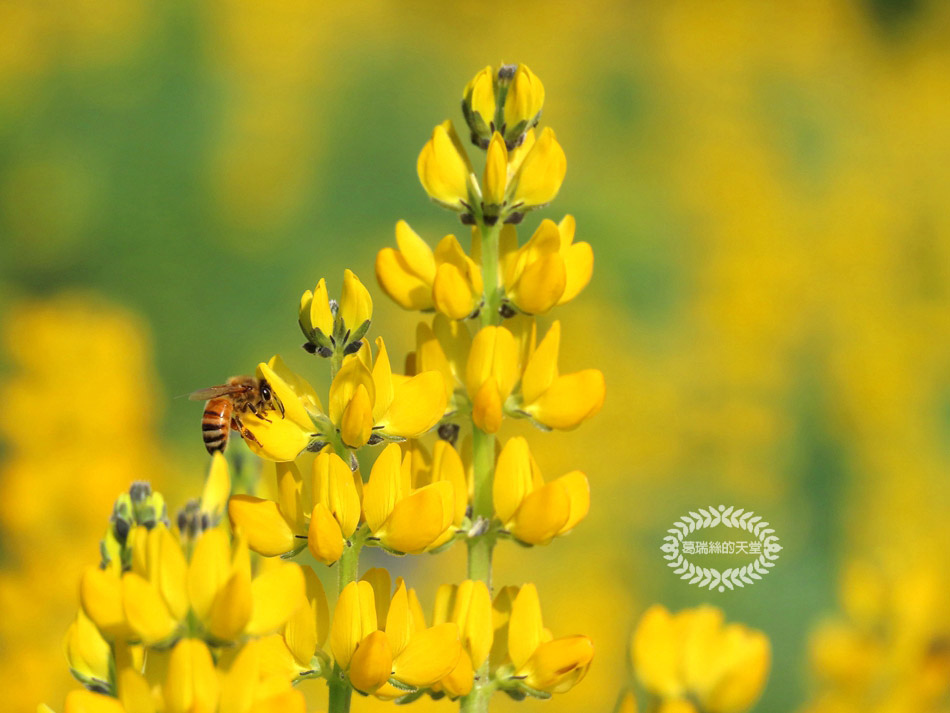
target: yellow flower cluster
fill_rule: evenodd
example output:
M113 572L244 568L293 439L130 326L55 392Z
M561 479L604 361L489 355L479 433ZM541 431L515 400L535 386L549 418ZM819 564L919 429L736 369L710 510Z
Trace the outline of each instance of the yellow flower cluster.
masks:
M859 712L934 713L945 710L950 688L950 657L947 646L950 636L950 579L943 564L935 561L921 562L902 553L892 561L883 556L880 562L854 562L846 569L841 586L842 615L821 624L811 635L811 666L819 687L814 699L802 709L806 713L855 713ZM940 549L934 542L930 545L935 556Z
M275 399L242 417L242 435L255 453L274 462L271 495L235 494L227 508L232 527L252 551L267 557L293 557L306 549L319 563L338 566L339 599L331 628L330 708L341 711L351 688L380 697L406 699L425 693L461 699L465 710L486 710L492 691L544 697L571 688L585 674L594 650L586 636L552 640L542 626L535 588L502 589L491 604L491 551L500 538L541 546L573 529L588 513L590 497L587 476L576 470L546 484L524 438L511 438L496 453L495 438L505 419L527 419L544 430L572 429L598 412L604 400L604 376L594 368L563 375L559 370L560 323L554 321L540 339L534 316L573 299L590 280L594 260L588 243L574 243L575 219L545 220L521 247L515 226L527 211L549 202L557 193L565 173L564 154L550 129L534 135L543 100L543 87L526 66L483 71L466 92L465 112L476 146L487 149L485 175L480 183L450 122L438 126L418 161L420 180L433 199L462 213L463 222L473 227L470 254L449 234L433 249L402 220L396 226L397 249L383 248L375 267L381 287L405 309L437 312L433 319L418 323L416 349L408 355L406 375L394 374L384 339L375 339L375 351L365 336L372 321L372 300L357 276L347 269L339 302L329 298L325 279L302 296L298 316L308 352L329 360L331 379L326 409L305 378L290 371L278 356L259 366L258 377L269 385ZM394 595L378 573L357 580L359 551L368 545L398 555L441 551L459 540L468 543L470 580L440 593L433 626L427 627L414 592L398 582ZM386 442L365 476L355 452ZM415 439L438 426L439 437L431 451ZM490 87L492 117L485 118ZM492 132L480 140L482 124Z
M633 666L637 679L653 703L649 709L667 713L740 713L749 709L759 697L764 687L770 667L771 655L769 640L761 631L753 630L739 624L726 624L721 610L708 605L672 614L657 604L644 613L632 637L631 648ZM623 703L629 711L636 711L631 694Z
M275 645L287 641L288 658L307 646L300 640L315 639L321 621L326 632L326 598L315 574L292 563L271 562L254 572L248 546L240 534L232 538L218 523L231 488L228 468L222 454L215 454L202 499L182 511L175 526L169 523L164 499L145 483L136 483L117 500L101 547L102 563L86 568L80 583L81 608L66 635L64 648L71 672L85 687L66 696L65 713L190 713L197 711L237 713L274 710L305 711L304 697L292 685L298 675L321 665L311 649L304 670L283 669L273 654Z

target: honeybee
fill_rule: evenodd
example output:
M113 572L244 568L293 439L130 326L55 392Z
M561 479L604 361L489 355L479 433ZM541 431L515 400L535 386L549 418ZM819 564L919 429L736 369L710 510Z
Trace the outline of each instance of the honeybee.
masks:
M256 437L242 423L241 414L249 412L266 421L271 421L262 414L271 407L279 411L282 418L284 414L284 406L274 393L266 380L248 376L237 376L229 378L226 383L192 392L188 397L192 400L207 400L202 419L202 433L205 446L210 455L224 450L227 445L230 429L238 431L244 439L260 444Z

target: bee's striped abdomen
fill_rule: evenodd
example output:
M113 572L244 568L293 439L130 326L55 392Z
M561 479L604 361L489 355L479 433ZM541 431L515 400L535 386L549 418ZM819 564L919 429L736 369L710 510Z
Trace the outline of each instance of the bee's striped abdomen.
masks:
M216 398L208 401L202 419L202 433L205 446L210 454L224 450L227 444L231 419L232 405L230 400L226 398Z

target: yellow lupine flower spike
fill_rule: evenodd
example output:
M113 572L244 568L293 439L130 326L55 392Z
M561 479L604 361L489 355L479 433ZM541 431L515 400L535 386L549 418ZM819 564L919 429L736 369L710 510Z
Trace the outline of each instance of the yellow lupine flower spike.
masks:
M324 278L320 279L313 291L307 290L301 297L298 318L301 329L307 340L305 350L323 357L329 357L335 353L343 355L351 353L359 348L359 343L370 327L373 308L371 295L352 270L345 269L340 303L331 303Z
M522 542L535 545L546 544L554 537L569 532L587 515L590 502L589 486L585 473L573 471L545 485L524 437L514 437L507 442L497 459L493 491L495 514L504 529Z
M477 193L478 189L471 164L450 120L447 120L435 127L430 139L425 145L420 153L417 163L418 176L425 190L433 200L447 208L464 213L469 212L479 197Z
M455 496L453 483L444 479L414 490L411 485L411 454L407 453L404 459L398 444L389 444L374 463L369 479L364 488L364 509L367 525L372 536L378 539L381 545L398 553L418 554L441 543L441 539L453 523Z
M695 699L703 711L714 713L739 713L748 709L761 694L770 666L770 647L768 639L762 632L749 629L739 624L725 624L721 610L707 605L673 614L657 604L645 612L632 637L632 657L635 672L642 685L651 693L670 702Z
M244 635L261 635L281 628L294 612L304 591L304 578L298 565L283 564L252 578L248 547L240 538L231 546L224 531L218 528L204 532L196 540L190 561L186 561L180 542L164 525L158 525L141 537L136 530L134 541L133 569L124 573L102 572L106 579L87 571L82 588L84 609L101 630L148 645L163 645L177 639L185 630L198 631L211 642L230 642Z
M530 689L544 693L563 693L573 687L585 676L593 657L593 644L587 636L574 636L552 639L543 627L537 590L533 584L524 584L512 602L507 639L509 656L514 672L514 678Z
M603 374L599 370L589 369L561 376L557 366L560 337L560 323L555 320L541 342L528 358L521 380L521 388L513 409L525 414L542 427L564 430L576 428L580 423L598 413L605 397L605 386Z

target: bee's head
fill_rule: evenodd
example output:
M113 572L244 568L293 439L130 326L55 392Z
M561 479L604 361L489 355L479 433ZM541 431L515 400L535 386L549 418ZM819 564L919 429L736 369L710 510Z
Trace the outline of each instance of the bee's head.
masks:
M270 386L267 381L262 379L260 382L260 393L262 401L267 402L271 401L273 397L273 393Z

